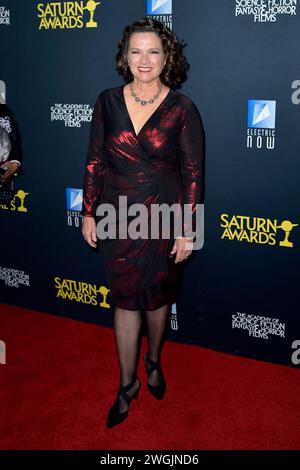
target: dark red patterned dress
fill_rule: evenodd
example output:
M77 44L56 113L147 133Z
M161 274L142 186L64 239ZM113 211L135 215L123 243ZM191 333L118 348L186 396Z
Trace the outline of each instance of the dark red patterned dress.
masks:
M92 120L84 186L82 215L95 217L97 207L101 203L109 203L116 207L118 215L119 196L127 196L127 206L133 203L141 203L150 209L151 204L173 203L188 204L194 209L196 203L200 203L203 150L203 129L197 108L189 98L172 89L136 135L125 101L123 86L101 92L95 104ZM166 304L175 303L179 291L181 275L181 263L174 264L175 256L170 257L170 252L174 243L174 234L172 230L169 239L160 238L156 239L128 238L107 239L99 241L103 254L106 274L110 289L111 301L114 306L130 310L148 309L153 310Z

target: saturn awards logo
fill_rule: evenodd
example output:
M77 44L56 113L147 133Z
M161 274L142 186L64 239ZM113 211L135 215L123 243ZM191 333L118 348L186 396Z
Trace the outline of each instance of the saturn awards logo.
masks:
M231 241L235 241L244 242L262 245L275 245L286 248L293 248L294 244L292 240L292 230L300 225L285 219L281 223L275 219L256 217L252 217L244 215L231 215L224 213L221 216L221 223L220 223L222 230L221 239L227 239Z
M108 295L110 291L105 285L98 285L71 279L56 276L54 279L56 291L56 298L62 299L67 301L71 301L88 305L109 309L110 305L108 299Z
M0 210L7 210L19 212L27 213L28 209L26 206L26 204L25 200L29 193L24 191L23 189L18 189L20 190L17 190L13 198L10 202L4 203L0 203Z
M147 16L151 18L153 18L161 22L166 26L171 29L172 29L172 0L147 0Z
M70 29L93 28L98 28L98 23L95 19L95 13L97 6L101 4L101 2L97 2L93 0L88 0L87 2L81 1L52 2L46 3L39 3L37 6L39 22L39 30L44 29Z

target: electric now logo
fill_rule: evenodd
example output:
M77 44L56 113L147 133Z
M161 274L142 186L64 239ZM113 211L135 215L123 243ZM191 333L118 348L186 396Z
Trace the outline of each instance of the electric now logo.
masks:
M166 26L170 29L172 29L172 0L147 0L147 16L157 20L164 24Z
M275 121L276 101L266 100L248 100L248 128L258 128L275 129Z
M66 204L67 222L68 226L74 226L78 228L80 226L80 222L82 218L81 211L82 211L83 193L83 189L71 188L66 188Z
M268 149L274 149L275 145L275 131L276 109L276 101L272 100L248 100L248 118L247 141L247 148Z
M66 188L66 198L67 210L70 211L79 211L79 213L82 209L83 194L83 190L82 189L70 188Z
M162 14L172 14L172 0L148 0L147 3L147 14L152 15L157 14L155 15Z

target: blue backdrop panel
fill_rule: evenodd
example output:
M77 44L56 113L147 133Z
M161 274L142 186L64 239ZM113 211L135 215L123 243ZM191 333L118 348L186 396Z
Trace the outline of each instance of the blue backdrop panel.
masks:
M300 237L299 194L300 106L299 45L300 11L296 1L263 1L255 13L250 8L256 3L238 0L182 1L146 2L138 0L89 2L83 1L49 2L6 0L0 7L0 37L2 53L0 78L6 85L6 100L19 123L24 156L24 174L15 181L18 193L10 208L0 205L1 233L0 293L1 301L80 320L112 326L112 309L101 256L86 245L82 238L80 210L84 169L92 108L100 91L124 83L114 70L117 45L125 25L148 14L168 23L186 43L185 53L191 66L187 81L180 90L194 101L202 116L206 139L205 183L202 194L205 205L204 245L186 265L183 284L178 304L173 305L169 338L182 342L202 345L231 353L297 367L299 363L295 341L300 339L298 275Z

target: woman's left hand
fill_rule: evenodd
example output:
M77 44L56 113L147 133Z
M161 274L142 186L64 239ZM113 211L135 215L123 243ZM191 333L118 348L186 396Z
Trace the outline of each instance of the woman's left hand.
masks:
M5 169L7 169L6 173L0 176L2 176L1 181L3 183L7 183L13 176L19 167L19 164L15 162L6 161L1 165L0 166Z
M175 263L177 263L181 262L185 260L189 257L192 252L192 246L193 240L192 238L184 237L178 237L175 241L172 250L170 254L170 256L176 253Z

